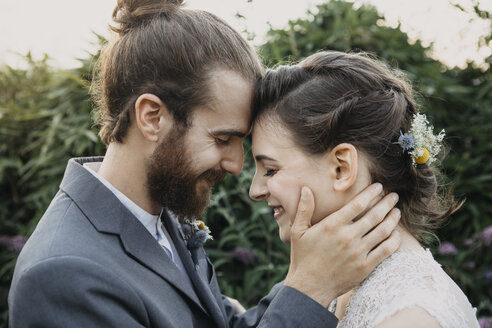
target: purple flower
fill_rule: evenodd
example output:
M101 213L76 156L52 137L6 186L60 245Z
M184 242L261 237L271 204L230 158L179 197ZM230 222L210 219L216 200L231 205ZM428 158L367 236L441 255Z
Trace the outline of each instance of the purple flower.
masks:
M463 267L466 269L472 270L475 269L476 265L477 264L473 261L468 261L464 263L463 262Z
M400 131L400 136L397 143L398 144L401 146L403 150L408 150L413 148L415 141L411 133L402 133L402 131Z
M192 237L187 240L187 247L189 250L196 249L203 247L208 238L208 236L207 232L203 230L198 230Z
M492 271L489 271L485 273L485 278L488 280L492 280Z
M21 236L9 236L3 235L1 236L0 237L0 245L1 245L5 246L8 250L16 252L20 252L22 249L27 240L27 237Z
M210 233L209 228L205 225L203 221L199 220L185 220L185 222L180 224L180 228L182 236L186 243L188 250L192 251L202 247L208 239L213 239Z
M184 235L189 235L193 232L192 231L191 225L187 224L182 224L181 227L182 231Z
M248 249L241 247L236 247L234 250L228 253L228 256L236 259L240 261L244 264L248 266L253 264L257 259L257 258L256 254L252 251Z
M456 255L458 252L456 248L453 243L449 242L446 242L442 243L438 250L439 254L444 255Z
M489 226L482 231L481 235L485 245L488 246L492 246L492 226Z
M478 322L480 326L480 328L492 328L492 317L480 317L482 318L478 318Z
M466 240L465 238L464 245L466 246L470 246L474 245L475 241L475 238L467 238Z

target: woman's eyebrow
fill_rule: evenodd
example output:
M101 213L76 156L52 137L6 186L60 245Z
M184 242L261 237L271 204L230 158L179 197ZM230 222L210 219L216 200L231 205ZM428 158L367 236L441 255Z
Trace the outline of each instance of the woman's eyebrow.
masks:
M265 155L256 155L255 158L256 161L262 161L267 160L276 162L278 161L274 159Z

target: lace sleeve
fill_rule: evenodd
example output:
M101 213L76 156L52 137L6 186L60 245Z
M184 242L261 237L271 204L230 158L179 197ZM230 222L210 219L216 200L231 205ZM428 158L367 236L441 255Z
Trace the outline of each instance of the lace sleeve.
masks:
M421 249L416 251L406 252L401 251L396 253L376 268L353 295L347 308L345 316L340 323L339 327L355 327L359 328L376 326L403 309L411 307L419 307L425 310L438 321L442 328L479 327L475 315L475 311L459 288L432 257L430 251Z

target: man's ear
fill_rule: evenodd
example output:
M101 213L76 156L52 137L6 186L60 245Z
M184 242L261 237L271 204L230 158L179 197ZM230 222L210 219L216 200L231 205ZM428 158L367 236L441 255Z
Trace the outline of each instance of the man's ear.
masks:
M342 143L333 148L330 154L330 161L334 170L334 180L333 187L335 191L339 191L343 192L349 189L355 182L357 177L358 171L358 153L356 148L352 144L346 143Z
M139 96L135 104L135 122L143 138L149 141L156 142L158 141L160 136L166 133L173 123L172 117L168 109L159 97L152 94L147 93Z

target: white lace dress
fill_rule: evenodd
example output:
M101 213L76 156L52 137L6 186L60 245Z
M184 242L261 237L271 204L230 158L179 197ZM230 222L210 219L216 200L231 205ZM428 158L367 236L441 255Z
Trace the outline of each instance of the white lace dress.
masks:
M461 290L434 259L430 251L422 248L416 250L406 251L398 251L384 261L376 268L353 294L349 302L345 315L339 323L338 328L368 328L376 326L402 309L417 306L424 309L438 321L442 328L457 328L480 327L476 318L476 311ZM334 312L336 308L336 299L329 307L330 311Z

